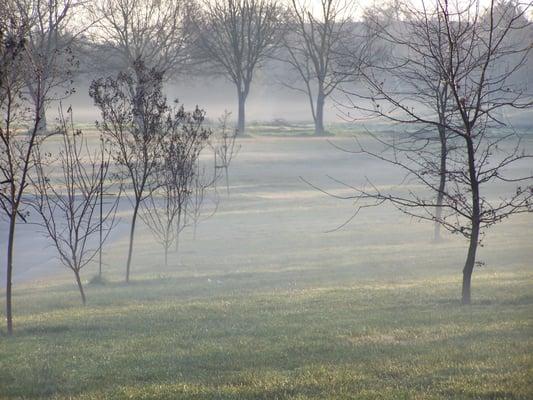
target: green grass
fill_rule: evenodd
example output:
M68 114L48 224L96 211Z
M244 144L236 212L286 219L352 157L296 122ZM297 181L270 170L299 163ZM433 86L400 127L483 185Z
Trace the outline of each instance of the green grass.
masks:
M303 185L296 177L302 175L328 188L325 172L348 179L377 170L373 164L354 165L351 159L323 140L261 138L245 140L231 179L231 198L222 198L218 213L199 227L197 240L186 230L177 259L173 254L169 268L163 268L161 252L144 226L139 226L132 272L133 283L122 284L127 241L119 236L106 248L105 285L88 284L95 272L95 265L82 272L89 304L83 308L71 274L34 273L39 280L14 285L15 337L5 337L5 326L0 326L0 399L392 399L533 399L533 282L531 234L532 215L519 215L489 231L478 258L487 264L473 273L473 306L460 306L460 273L467 246L462 239L445 235L442 244L431 243L432 224L417 223L387 207L365 211L347 228L323 234L343 222L353 209L351 202L338 202ZM388 184L394 177L385 174L381 183Z
M106 286L87 286L90 305L84 308L78 305L78 294L72 285L27 287L16 292L17 320L16 337L0 339L0 386L3 398L153 399L320 399L324 398L405 399L529 399L533 391L531 376L533 341L532 334L533 274L523 269L507 273L478 272L475 285L476 301L472 307L461 307L457 300L458 279L452 277L404 281L393 285L378 281L350 282L341 287L317 281L312 285L269 288L269 274L244 274L220 277L221 283L200 277L187 276L138 281L130 285L109 282Z

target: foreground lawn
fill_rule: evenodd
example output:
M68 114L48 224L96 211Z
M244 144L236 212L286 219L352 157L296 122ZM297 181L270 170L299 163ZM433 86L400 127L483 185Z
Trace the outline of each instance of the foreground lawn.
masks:
M274 286L270 274L233 274L210 278L200 277L155 279L135 282L128 286L110 283L102 287L88 286L90 306L79 307L76 289L70 285L30 287L18 293L17 335L12 338L0 337L0 398L107 399L324 399L403 399L530 399L533 393L532 372L533 339L532 335L533 275L524 269L505 273L479 272L476 277L476 303L470 307L459 306L458 299L459 280L449 277L384 284L377 281L352 282L339 287L314 285L299 288L293 284L299 273L289 273Z
M460 306L461 273L467 246L461 237L446 235L438 245L432 241L433 226L402 216L393 208L381 207L361 212L347 228L335 229L353 214L353 202L331 198L301 182L300 176L326 189L347 195L326 174L354 185L363 184L368 173L384 185L393 185L404 178L369 159L358 159L330 145L331 138L282 138L264 137L244 140L230 177L231 195L222 198L216 215L203 221L195 235L191 229L184 231L179 254L172 253L169 267L164 267L161 250L146 227L138 225L131 285L123 284L129 217L127 210L121 210L122 221L104 250L106 286L86 285L88 305L83 308L71 273L60 267L31 225L19 225L14 298L15 337L6 338L4 324L0 324L0 399L282 399L533 399L533 278L532 215L520 215L488 231L478 258L486 264L473 272L473 306ZM97 272L95 264L82 271L86 282ZM349 146L353 138L334 138L340 146ZM497 186L491 195L498 199L503 189ZM5 308L4 293L0 288L0 309Z

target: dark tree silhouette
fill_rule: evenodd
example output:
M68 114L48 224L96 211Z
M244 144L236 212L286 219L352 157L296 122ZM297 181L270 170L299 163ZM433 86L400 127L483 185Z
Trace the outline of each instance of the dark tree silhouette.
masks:
M15 3L10 0L0 0L0 110L3 119L0 124L0 210L8 221L8 233L6 271L6 318L8 335L13 335L12 281L15 253L14 249L16 226L19 219L25 221L25 195L27 191L29 174L33 166L33 152L35 147L39 145L38 133L46 96L46 92L42 77L42 71L28 49L28 32L31 22L24 15L19 13ZM34 96L29 100L25 95L25 81L30 74L35 85Z
M101 112L102 120L97 126L109 140L113 148L112 152L115 162L119 166L120 172L128 183L126 188L131 190L125 192L133 207L125 280L129 282L136 224L139 211L142 202L149 198L158 186L157 177L157 171L162 156L164 139L167 132L165 128L168 107L162 91L162 75L158 70L146 67L142 61L137 61L134 66L136 73L124 72L120 73L117 78L98 79L92 82L90 89L90 95Z

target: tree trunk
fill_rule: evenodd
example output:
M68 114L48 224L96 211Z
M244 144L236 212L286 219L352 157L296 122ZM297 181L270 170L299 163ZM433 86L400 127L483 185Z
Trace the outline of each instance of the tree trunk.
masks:
M228 199L230 195L229 180L228 168L226 164L224 167L225 175L225 180L227 192Z
M246 95L240 91L238 93L238 118L237 131L238 135L244 135L245 131L245 107Z
M480 226L480 213L479 190L479 184L477 180L474 156L474 147L470 136L466 138L468 155L470 185L472 194L472 204L471 229L468 253L463 272L462 297L462 304L467 305L471 303L471 279L476 260L476 253L478 245Z
M475 264L479 233L479 226L474 233L473 229L470 237L470 241L468 253L463 272L462 295L462 304L467 305L471 304L471 280L473 271Z
M74 270L74 275L75 273L76 280L80 293L82 300L83 305L85 306L86 304L86 299L83 287L81 281L80 277L79 272L78 270Z
M164 250L164 263L165 267L168 267L168 247L170 247L166 244L165 243Z
M46 111L44 107L41 107L40 114L40 118L37 127L37 134L39 135L43 135L47 133L47 126Z
M324 113L325 97L323 91L320 89L317 97L315 119L315 135L319 136L325 134L323 118L324 120Z
M178 213L177 218L176 232L175 243L175 252L178 253L179 247L179 239L181 228L181 216L182 212L181 209Z
M7 329L7 333L10 337L13 333L12 304L12 275L13 265L14 243L15 236L16 216L16 212L15 210L9 220L9 231L8 238L7 257L6 280L6 313Z
M134 236L137 216L138 212L139 204L139 199L136 199L136 202L134 207L131 225L130 233L129 246L127 262L126 269L126 283L129 283L130 273L130 268L131 264L133 247L134 243Z
M34 89L31 85L28 87L30 94L29 92L31 98L34 105L36 114L38 114L38 119L36 119L35 124L36 130L34 131L37 135L46 134L47 130L47 126L46 111L44 104L42 104L42 101L34 91L35 87ZM45 85L43 77L42 85ZM29 134L33 133L31 130Z
M440 220L442 213L442 205L444 194L446 182L447 153L447 146L445 132L444 128L439 128L439 133L441 146L440 159L440 167L439 172L440 176L439 185L436 202L436 219L434 229L434 241L437 242L441 240L440 231L441 225Z

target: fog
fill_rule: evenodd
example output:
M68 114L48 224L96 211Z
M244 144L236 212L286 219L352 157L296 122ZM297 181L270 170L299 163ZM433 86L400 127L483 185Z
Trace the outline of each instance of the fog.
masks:
M33 1L0 0L0 306L6 322L0 328L0 399L195 399L284 399L532 399L533 316L533 109L532 2L470 0L466 2L395 1L391 2L231 0L190 1L150 0Z

